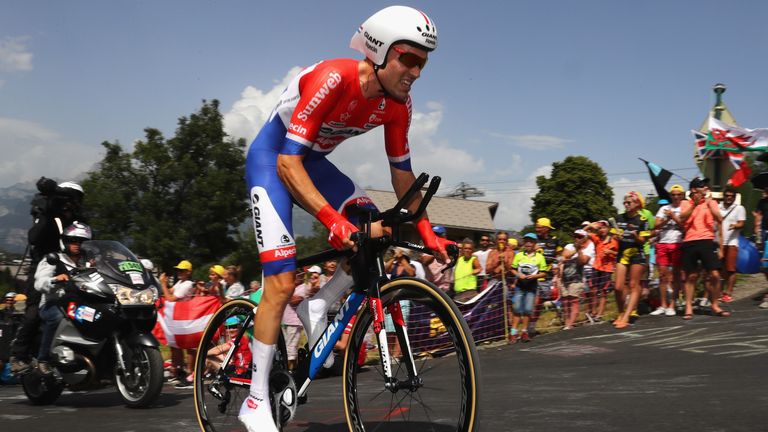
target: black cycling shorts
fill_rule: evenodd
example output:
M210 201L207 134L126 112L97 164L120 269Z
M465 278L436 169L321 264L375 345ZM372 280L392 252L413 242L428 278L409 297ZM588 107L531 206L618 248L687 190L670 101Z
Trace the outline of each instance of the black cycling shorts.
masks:
M721 265L717 252L717 246L713 240L695 240L682 243L682 267L685 272L697 272L700 268L699 263L701 263L701 267L708 271L720 269Z

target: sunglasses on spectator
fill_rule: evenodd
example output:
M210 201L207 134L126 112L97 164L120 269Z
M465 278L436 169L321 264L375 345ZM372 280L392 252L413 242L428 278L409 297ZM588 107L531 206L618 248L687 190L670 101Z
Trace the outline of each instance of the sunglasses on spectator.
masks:
M393 50L399 54L398 61L405 66L410 69L414 67L418 66L421 71L426 65L428 59L420 56L414 53L396 47L392 47Z

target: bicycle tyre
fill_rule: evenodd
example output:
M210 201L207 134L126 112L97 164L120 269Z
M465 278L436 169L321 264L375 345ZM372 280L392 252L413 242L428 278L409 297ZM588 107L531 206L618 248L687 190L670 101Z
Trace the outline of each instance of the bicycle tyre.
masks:
M226 380L217 383L217 376L205 376L209 372L206 363L208 350L226 340L225 322L230 318L236 316L243 320L245 316L250 316L252 322L256 303L246 299L235 299L224 304L212 317L208 323L199 344L195 362L194 385L194 401L197 420L201 430L205 432L246 430L245 426L240 423L237 417L242 403L249 393L249 385L233 385L229 379L233 377L250 382L252 369L251 364L235 366L231 363L223 366L227 372ZM280 332L276 349L275 358L272 368L273 372L287 370L287 355L282 332ZM216 384L218 389L228 395L226 404L222 405L224 400L216 396L210 389L210 384ZM247 331L245 335L250 343L252 335ZM282 425L278 425L278 429L282 429Z
M392 280L380 289L384 308L396 301L408 300L417 306L411 311L410 323L406 327L413 352L423 348L441 338L448 341L445 347L415 354L414 361L424 384L417 389L401 389L394 392L385 389L383 369L380 361L376 363L378 374L372 372L362 373L357 361L366 335L372 325L372 316L368 307L361 309L352 331L349 344L344 356L343 385L344 409L349 430L357 432L388 431L446 431L473 432L478 430L479 396L479 362L472 335L462 315L452 300L442 291L427 281L410 278ZM409 375L405 364L392 362L394 376L402 379ZM429 322L427 335L414 333L425 329L424 319ZM444 375L452 376L454 372L458 374L457 379L446 379ZM431 315L415 315L423 313Z

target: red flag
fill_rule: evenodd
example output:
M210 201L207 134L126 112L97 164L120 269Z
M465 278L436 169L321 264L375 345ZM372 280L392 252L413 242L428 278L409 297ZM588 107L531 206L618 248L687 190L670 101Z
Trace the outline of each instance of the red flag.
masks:
M751 170L748 165L746 160L742 160L739 169L734 172L728 182L734 187L739 187L749 179L751 175Z
M158 322L153 334L161 340L159 333L163 334L168 346L184 349L196 349L208 322L221 305L221 300L214 296L196 296L188 300L174 302L166 301L164 307L158 310ZM161 331L157 331L159 326Z

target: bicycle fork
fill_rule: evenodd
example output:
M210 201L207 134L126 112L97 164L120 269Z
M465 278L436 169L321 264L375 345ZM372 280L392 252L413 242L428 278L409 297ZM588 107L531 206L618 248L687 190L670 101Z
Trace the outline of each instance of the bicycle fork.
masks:
M409 338L406 330L407 326L405 322L400 304L397 301L387 307L389 313L394 325L397 339L400 345L401 349L402 360L396 360L405 362L408 372L408 381L400 381L394 375L392 365L393 359L389 351L389 347L387 333L384 323L384 316L382 303L380 297L371 297L369 305L373 319L373 327L379 346L382 366L386 379L385 388L394 393L401 389L407 389L414 390L422 385L421 379L418 375L413 357Z

